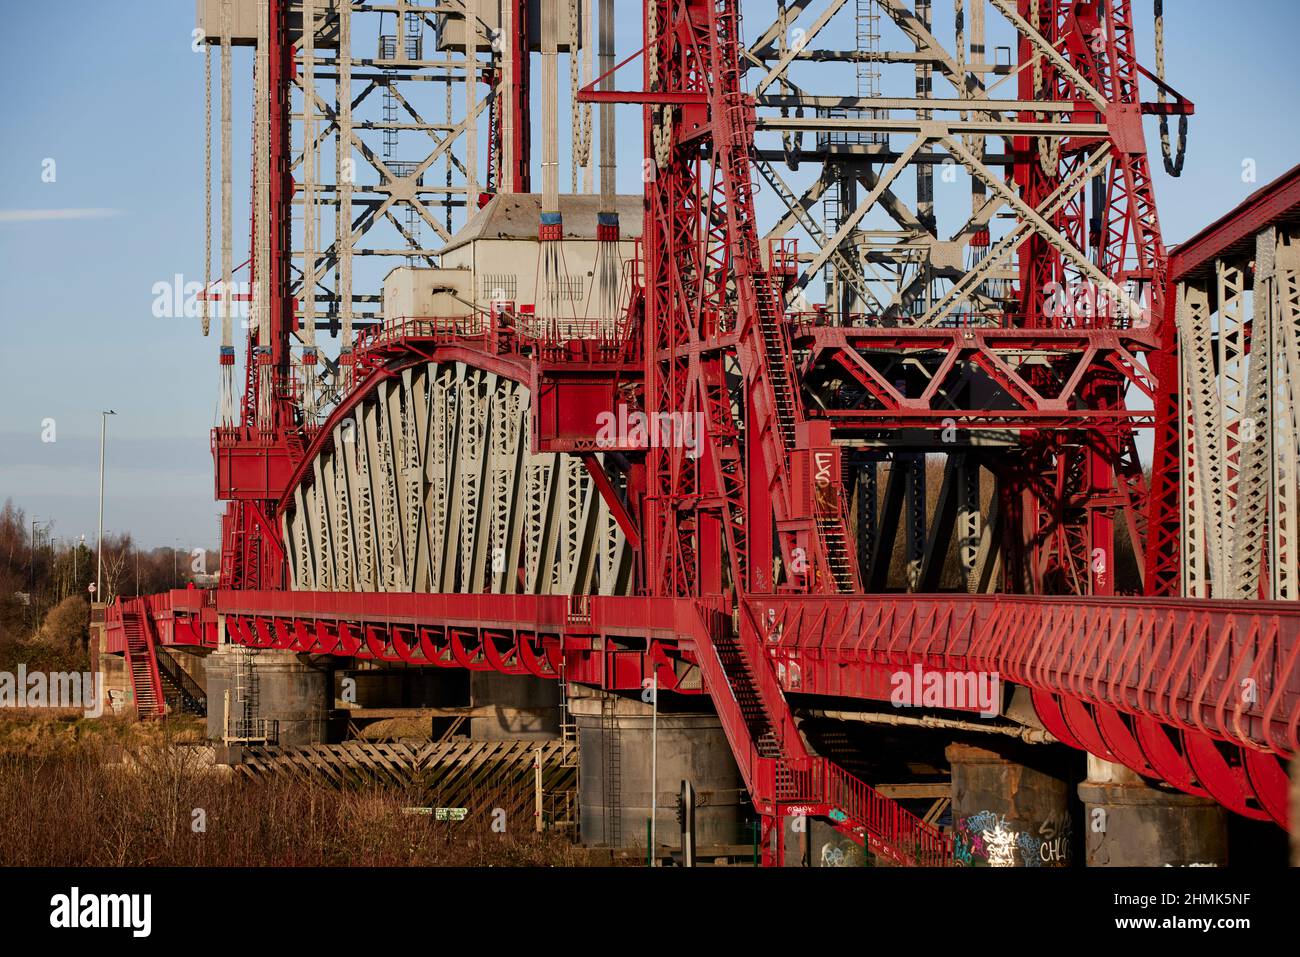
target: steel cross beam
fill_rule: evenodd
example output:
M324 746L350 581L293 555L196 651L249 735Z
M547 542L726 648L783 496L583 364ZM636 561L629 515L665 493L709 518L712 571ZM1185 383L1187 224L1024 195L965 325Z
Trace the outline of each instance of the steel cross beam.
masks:
M695 603L670 599L527 595L446 594L222 591L214 596L215 615L229 640L246 646L440 668L459 668L574 681L611 691L639 690L654 677L662 690L698 695L701 689L682 655L693 650L700 620Z
M794 342L806 356L798 372L813 397L825 391L817 382L823 377L849 376L868 392L873 407L839 408L824 400L815 415L833 422L837 439L846 439L855 431L902 427L961 428L1105 428L1127 422L1132 426L1150 423L1148 411L1111 408L1096 403L1085 388L1089 375L1117 373L1138 389L1150 388L1149 377L1136 356L1151 348L1150 338L1143 330L990 328L835 327L809 325L795 327ZM976 368L1005 394L1007 402L976 404L958 394ZM904 366L925 376L924 390L905 389L896 372ZM1056 363L1061 371L1051 378L1033 376L1033 370ZM834 377L825 388L834 389Z

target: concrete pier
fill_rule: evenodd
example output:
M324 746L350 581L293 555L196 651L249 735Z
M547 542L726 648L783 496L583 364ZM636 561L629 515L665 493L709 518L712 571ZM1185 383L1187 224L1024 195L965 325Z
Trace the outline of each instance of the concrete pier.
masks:
M784 818L784 867L857 867L869 864L867 852L850 837L837 831L830 823L820 819L793 816Z
M124 655L114 654L98 654L99 666L102 678L105 714L125 714L134 713L134 695Z
M238 652L236 646L222 643L204 659L205 675L205 683L208 697L206 730L208 739L218 743L222 741L227 732L226 709L228 704L233 710L236 706L233 697L231 678L233 661ZM228 694L231 700L227 701Z
M557 681L529 676L504 675L494 672L472 672L470 678L470 703L476 707L491 706L491 714L474 716L469 723L469 735L472 740L484 741L499 740L549 740L560 736L560 689Z
M329 670L312 666L305 657L290 651L267 649L258 650L240 661L245 652L235 646L223 644L213 651L205 661L208 698L207 732L210 739L220 742L242 713L236 678L239 669L249 663L255 686L254 719L276 721L278 730L278 742L284 746L328 741L327 719L331 703L328 697L331 686ZM227 691L233 716L229 725L226 719Z
M579 801L583 844L646 848L648 823L651 812L651 706L636 699L596 695L573 698L570 704L579 735L581 767ZM699 848L747 843L753 838L745 826L741 778L718 718L712 713L667 713L659 711L658 728L656 843L675 847L681 838L675 807L682 779L691 781L697 793L696 842Z
M1086 862L1089 867L1122 866L1218 866L1226 863L1228 849L1226 811L1214 801L1163 788L1153 788L1129 768L1088 755L1088 777L1077 789L1084 806Z
M998 751L967 744L951 744L946 750L952 773L952 814L954 829L954 851L958 864L969 866L1020 867L1064 867L1072 865L1075 823L1071 810L1071 788L1066 774L1046 752L1010 748Z

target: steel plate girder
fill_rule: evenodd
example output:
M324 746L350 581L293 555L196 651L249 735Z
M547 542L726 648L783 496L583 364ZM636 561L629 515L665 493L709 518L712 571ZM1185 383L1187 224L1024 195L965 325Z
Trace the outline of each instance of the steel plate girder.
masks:
M1245 608L1232 602L946 595L867 598L754 596L748 600L765 626L768 653L783 670L788 690L859 697L880 697L879 668L910 668L915 662L940 670L997 673L1000 679L1131 715L1151 717L1163 725L1288 758L1300 749L1300 608L1288 603L1254 603ZM800 687L790 685L796 672Z

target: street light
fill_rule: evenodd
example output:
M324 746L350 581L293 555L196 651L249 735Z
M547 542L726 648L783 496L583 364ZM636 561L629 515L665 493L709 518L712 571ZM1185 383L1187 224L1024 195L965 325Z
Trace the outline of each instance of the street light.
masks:
M74 594L78 594L79 582L78 564L80 547L84 547L85 537L84 533L79 536L79 541L74 544L73 555L74 553L74 569L73 586L72 590Z
M106 422L107 416L116 414L114 410L101 411L101 432L99 478L99 498L96 581L95 598L102 602L103 598L102 585L102 550L103 528L104 488L104 461Z
M35 595L35 575L34 571L35 557L38 546L37 529L43 525L49 540L54 519L45 520L33 519L31 523L31 542L29 552L29 589L31 594ZM51 539L51 552L53 548Z
M35 584L34 565L37 539L36 536L36 530L40 520L34 518L31 522L31 542L29 552L29 593L34 596L35 590Z

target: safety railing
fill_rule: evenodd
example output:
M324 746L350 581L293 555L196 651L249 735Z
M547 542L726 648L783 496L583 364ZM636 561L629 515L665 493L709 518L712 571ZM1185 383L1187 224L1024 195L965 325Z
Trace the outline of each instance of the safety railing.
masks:
M445 343L466 340L484 340L503 352L526 346L556 346L575 341L593 341L615 347L621 346L626 336L626 317L543 317L513 303L502 303L487 310L456 317L398 317L381 325L370 326L358 333L354 351L359 356L375 350L415 340Z
M759 757L740 703L729 679L719 654L710 637L712 623L717 627L725 627L724 622L715 621L721 612L699 609L696 633L696 659L704 680L704 684L711 697L745 783L756 801L761 803L764 795L774 793L765 777L771 773L772 759L763 759Z
M850 827L860 827L866 832L865 839L875 850L899 862L919 866L949 866L952 862L952 841L943 832L912 814L896 802L823 757L811 757L760 761L759 784L781 804L825 808L830 819Z
M1256 750L1269 750L1287 759L1300 750L1300 722L1295 717L1300 690L1300 605L1291 602L1225 601L1167 598L1015 596L961 596L949 595L815 596L791 602L777 595L751 599L772 653L781 659L816 647L818 662L835 669L844 661L900 667L923 661L930 669L990 674L1033 689L1099 703L1187 731L1200 732ZM804 662L802 691L822 693L819 665ZM1251 696L1241 693L1243 686L1257 689Z
M917 866L949 866L952 862L952 843L949 837L909 812L898 803L824 759L813 759L820 763L825 785L827 801L846 815L849 820L859 822L902 859Z
M206 692L174 658L164 648L155 648L155 654L161 676L166 682L170 682L181 699L181 704L184 709L200 715L206 715Z
M1041 321L1041 317L1032 317L1022 314L1002 312L953 312L932 324L918 326L916 315L883 316L867 313L843 313L824 306L814 304L812 308L786 312L787 323L798 330L823 327L941 330L946 329L1014 329L1045 328L1032 325L1031 320ZM1059 331L1109 329L1124 330L1128 329L1141 330L1150 323L1130 320L1125 316L1117 315L1112 317L1099 316L1052 322L1046 329Z
M279 721L275 719L256 718L248 719L228 719L226 732L223 736L223 744L260 744L273 745L278 744Z
M798 260L797 239L792 237L768 239L768 256L769 270L775 275L798 275Z

